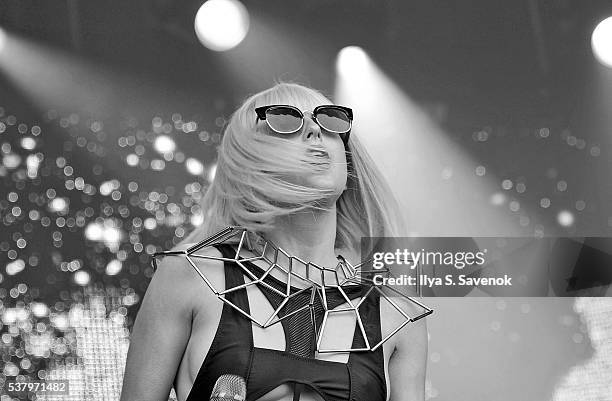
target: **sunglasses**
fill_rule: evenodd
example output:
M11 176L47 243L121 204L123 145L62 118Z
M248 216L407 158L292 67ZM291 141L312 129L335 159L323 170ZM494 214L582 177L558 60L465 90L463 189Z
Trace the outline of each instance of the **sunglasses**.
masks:
M287 105L269 105L256 108L255 111L259 120L265 120L268 126L275 132L281 134L290 134L298 132L304 126L304 115L301 110L293 106ZM346 145L352 125L353 114L351 109L346 107L334 105L322 105L315 108L312 112L312 118L323 130L340 135Z

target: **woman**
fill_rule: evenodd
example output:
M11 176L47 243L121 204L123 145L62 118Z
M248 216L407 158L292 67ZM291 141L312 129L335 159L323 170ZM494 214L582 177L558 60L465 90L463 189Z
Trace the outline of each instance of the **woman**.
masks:
M313 328L305 320L285 319L284 323L262 328L219 299L205 284L194 267L204 274L214 288L221 290L245 283L243 273L237 274L231 262L200 258L191 266L184 258L169 255L161 261L143 299L133 330L127 360L121 400L166 400L173 385L179 401L208 400L213 386L220 374L231 371L247 379L247 400L338 400L381 401L424 400L427 335L425 319L409 324L374 351L319 353L310 338ZM219 153L216 177L203 199L204 221L178 248L185 249L228 226L240 226L258 234L293 256L320 266L337 266L339 253L350 262L360 259L360 237L393 236L401 233L396 223L401 220L391 193L357 138L350 135L352 112L339 106L321 107L333 103L317 91L295 84L282 83L249 98L233 115L226 129ZM352 313L330 314L321 342L339 350L363 345L364 339L358 340L357 320ZM379 341L403 322L388 302L363 302L366 334ZM242 304L255 318L262 319L273 314L276 307L265 288L251 286L231 294L231 301ZM205 247L201 252L213 258L231 258L236 246ZM414 315L413 305L401 298L393 298L407 313ZM297 292L308 284L297 279L291 282ZM301 278L305 273L304 266L295 265L292 270ZM267 268L260 262L254 262L251 269ZM290 107L263 107L285 105Z

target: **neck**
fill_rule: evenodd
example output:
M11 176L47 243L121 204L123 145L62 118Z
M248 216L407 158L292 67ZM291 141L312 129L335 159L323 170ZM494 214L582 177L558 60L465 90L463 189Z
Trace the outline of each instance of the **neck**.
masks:
M336 234L336 205L331 208L324 210L307 210L279 218L275 222L275 229L269 233L264 234L266 238L289 254L298 257L304 261L314 263L322 267L334 267L338 262L334 245Z

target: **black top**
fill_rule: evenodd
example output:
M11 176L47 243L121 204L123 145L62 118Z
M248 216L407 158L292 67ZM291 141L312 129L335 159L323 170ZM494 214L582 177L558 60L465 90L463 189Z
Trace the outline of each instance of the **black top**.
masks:
M217 379L224 374L235 374L244 378L247 384L247 401L254 401L283 383L294 383L294 400L298 400L302 386L308 386L318 393L325 401L386 401L386 389L383 349L382 345L375 351L351 352L347 363L315 359L316 342L315 325L319 331L324 313L324 309L319 297L315 297L314 312L315 327L312 322L311 311L307 308L281 321L285 333L286 347L285 351L254 347L251 321L224 301L220 322L210 348L200 369L186 401L200 401L208 400ZM358 309L370 344L376 344L381 340L380 307L380 296L377 291L371 291ZM243 270L234 262L225 261L224 268L226 290L244 284ZM291 298L279 312L279 316L307 304L311 301L311 291L307 290ZM225 294L226 299L250 315L249 301L245 288ZM328 308L332 309L344 303L344 299L336 288L326 289ZM258 286L276 311L283 299L280 295L264 286ZM368 286L348 286L345 291L350 300L364 295ZM264 282L284 293L287 284L268 274ZM363 348L366 344L356 323L351 348ZM217 246L224 258L234 259L235 251L231 246L225 244ZM251 262L245 261L241 263L259 278L265 271ZM290 294L301 290L292 286Z

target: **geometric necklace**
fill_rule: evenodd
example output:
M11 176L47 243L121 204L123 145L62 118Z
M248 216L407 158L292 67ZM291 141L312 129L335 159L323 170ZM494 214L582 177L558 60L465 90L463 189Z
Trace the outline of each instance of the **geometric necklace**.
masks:
M317 353L374 351L409 323L414 322L432 313L433 310L414 299L387 285L376 284L368 275L374 271L363 270L365 262L354 265L338 255L338 264L334 267L323 267L291 255L261 235L239 226L229 226L185 250L160 252L153 254L152 265L157 270L156 258L171 255L182 256L203 280L211 291L222 301L262 328L267 328L299 313L310 312L310 322L314 330L314 339ZM359 312L365 300L371 297L379 297L381 301L388 302L403 317L403 321L388 334L378 341L369 339ZM323 347L321 343L328 319L334 314L351 312L355 315L357 326L363 339L364 347L336 349ZM226 295L254 285L272 294L281 301L271 315L262 320L257 319L249 313L230 301ZM232 288L217 289L197 266L197 259L205 259L229 262L243 273L249 281ZM423 311L411 317L386 293L390 291L396 299L405 299ZM210 255L210 247L224 246L233 251L231 257L219 257ZM348 307L334 308L331 301L331 292L338 301L339 298ZM351 300L348 294L358 289L361 290L362 297L359 301ZM391 272L387 269L381 269L374 272L390 278ZM281 281L282 285L272 285L271 280ZM322 311L322 321L317 316L316 311ZM265 265L265 269L255 265L254 262ZM299 283L300 287L295 287L291 284ZM295 302L299 299L305 301Z

